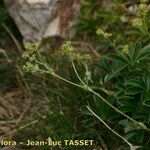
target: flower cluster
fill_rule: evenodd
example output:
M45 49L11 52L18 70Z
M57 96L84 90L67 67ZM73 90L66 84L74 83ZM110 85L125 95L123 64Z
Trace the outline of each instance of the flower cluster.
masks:
M136 18L132 20L132 26L136 28L141 29L145 27L145 22L146 24L145 20L147 20L147 18L149 10L147 3L149 1L145 0L141 0L137 10L136 15L137 17Z
M23 58L27 61L26 62L23 66L23 68L25 71L35 73L39 68L38 64L35 62L38 48L38 43L36 42L31 43L27 42L25 45L26 50L27 51L23 52L22 57Z
M71 61L74 61L76 58L76 56L74 52L75 52L75 50L73 46L72 45L71 41L68 41L64 43L63 44L61 48L62 50L62 55L65 55L71 59Z
M143 22L141 18L135 18L132 22L132 26L137 28L141 28L143 26Z
M68 57L71 61L75 61L75 60L80 63L86 64L91 61L91 59L90 55L86 54L84 55L76 54L75 51L74 47L73 47L71 42L69 41L68 41L63 44L61 50L62 48L62 55L64 55Z
M113 35L110 33L105 32L101 29L99 29L96 31L97 35L103 36L104 38L108 38Z
M129 52L129 45L128 44L124 46L123 45L122 53L128 54Z
M149 10L148 5L145 3L140 3L137 11L137 16L141 17L146 16Z

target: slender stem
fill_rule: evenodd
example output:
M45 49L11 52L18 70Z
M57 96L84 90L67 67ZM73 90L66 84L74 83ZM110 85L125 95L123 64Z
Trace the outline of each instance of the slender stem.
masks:
M83 89L84 89L83 86L70 81L54 73L50 73L50 71L46 71L41 69L38 69L39 72L48 74L52 75L52 76L64 81L68 83L77 87L79 87Z
M129 141L128 143L128 140L127 140L122 136L114 130L105 122L92 110L91 111L91 107L90 109L88 105L87 108L97 119L98 119L112 132L117 136L127 143L130 147L131 149L132 145Z
M72 60L72 65L74 70L77 77L83 85L86 85L80 77L75 66L74 62Z
M35 124L39 122L39 120L35 120L33 121L28 123L20 127L19 128L9 132L10 133L5 134L4 136L0 137L0 140L2 140L6 138L8 136L14 133L16 133L16 132L21 130L25 128ZM47 116L43 116L42 119L45 119L46 117Z
M70 81L64 78L63 78L60 76L54 73L53 75L52 73L53 76L58 78L70 84L81 88L84 89L83 86Z

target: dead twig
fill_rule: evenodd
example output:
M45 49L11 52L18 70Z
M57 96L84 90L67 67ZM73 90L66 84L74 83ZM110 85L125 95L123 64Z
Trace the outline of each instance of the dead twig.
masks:
M2 25L5 30L9 35L16 46L16 47L21 55L22 51L23 52L22 48L19 43L18 41L11 31L7 26L6 24L2 23Z
M19 128L12 131L6 134L1 137L0 136L0 140L2 140L7 139L5 138L9 136L12 135L18 131L19 131L26 128L27 127L28 127L35 124L39 122L38 118L37 120L35 120L20 127ZM46 117L47 116L43 116L42 119L45 119Z

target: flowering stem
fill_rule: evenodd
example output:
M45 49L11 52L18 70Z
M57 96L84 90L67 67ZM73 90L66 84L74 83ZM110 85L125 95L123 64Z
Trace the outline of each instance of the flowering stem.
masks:
M77 87L79 87L83 89L83 86L70 81L64 78L63 78L60 76L54 73L53 75L52 73L53 76L58 78L68 83Z
M83 85L86 85L80 77L76 69L74 62L72 60L72 65L74 70L77 77Z

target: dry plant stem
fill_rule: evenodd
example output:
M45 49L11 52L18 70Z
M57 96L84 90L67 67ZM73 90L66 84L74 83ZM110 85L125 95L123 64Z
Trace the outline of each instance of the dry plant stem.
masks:
M128 140L127 140L115 131L106 123L96 114L92 111L94 110L90 110L92 109L88 106L87 105L87 109L98 119L112 132L117 136L127 143L130 147L132 150L132 145L129 141L128 143Z
M25 81L22 83L19 79L18 81L20 85L21 87L22 85L23 90L24 88L26 93L29 97L29 99L32 99L30 98L34 96L33 95L27 82ZM19 73L22 78L24 78L24 74L19 65L17 64L16 63L16 68L17 68ZM24 82L24 86L23 84Z
M2 53L9 62L10 60L6 52L6 50L0 48L0 53Z
M31 104L30 105L31 101L30 99L30 102L25 108L20 115L16 124L18 125L21 121L23 117L23 115L24 117L26 113L29 108L30 108Z
M23 50L22 49L22 48L19 43L15 36L13 34L10 30L6 25L7 24L2 23L2 25L5 30L9 35L16 46L20 54L21 54Z
M6 139L6 137L12 134L16 133L16 132L26 128L27 127L28 127L37 123L38 123L39 120L35 120L31 122L18 128L19 129L16 129L1 137L0 136L0 140L2 140ZM43 116L42 119L45 119L46 117L47 116Z

